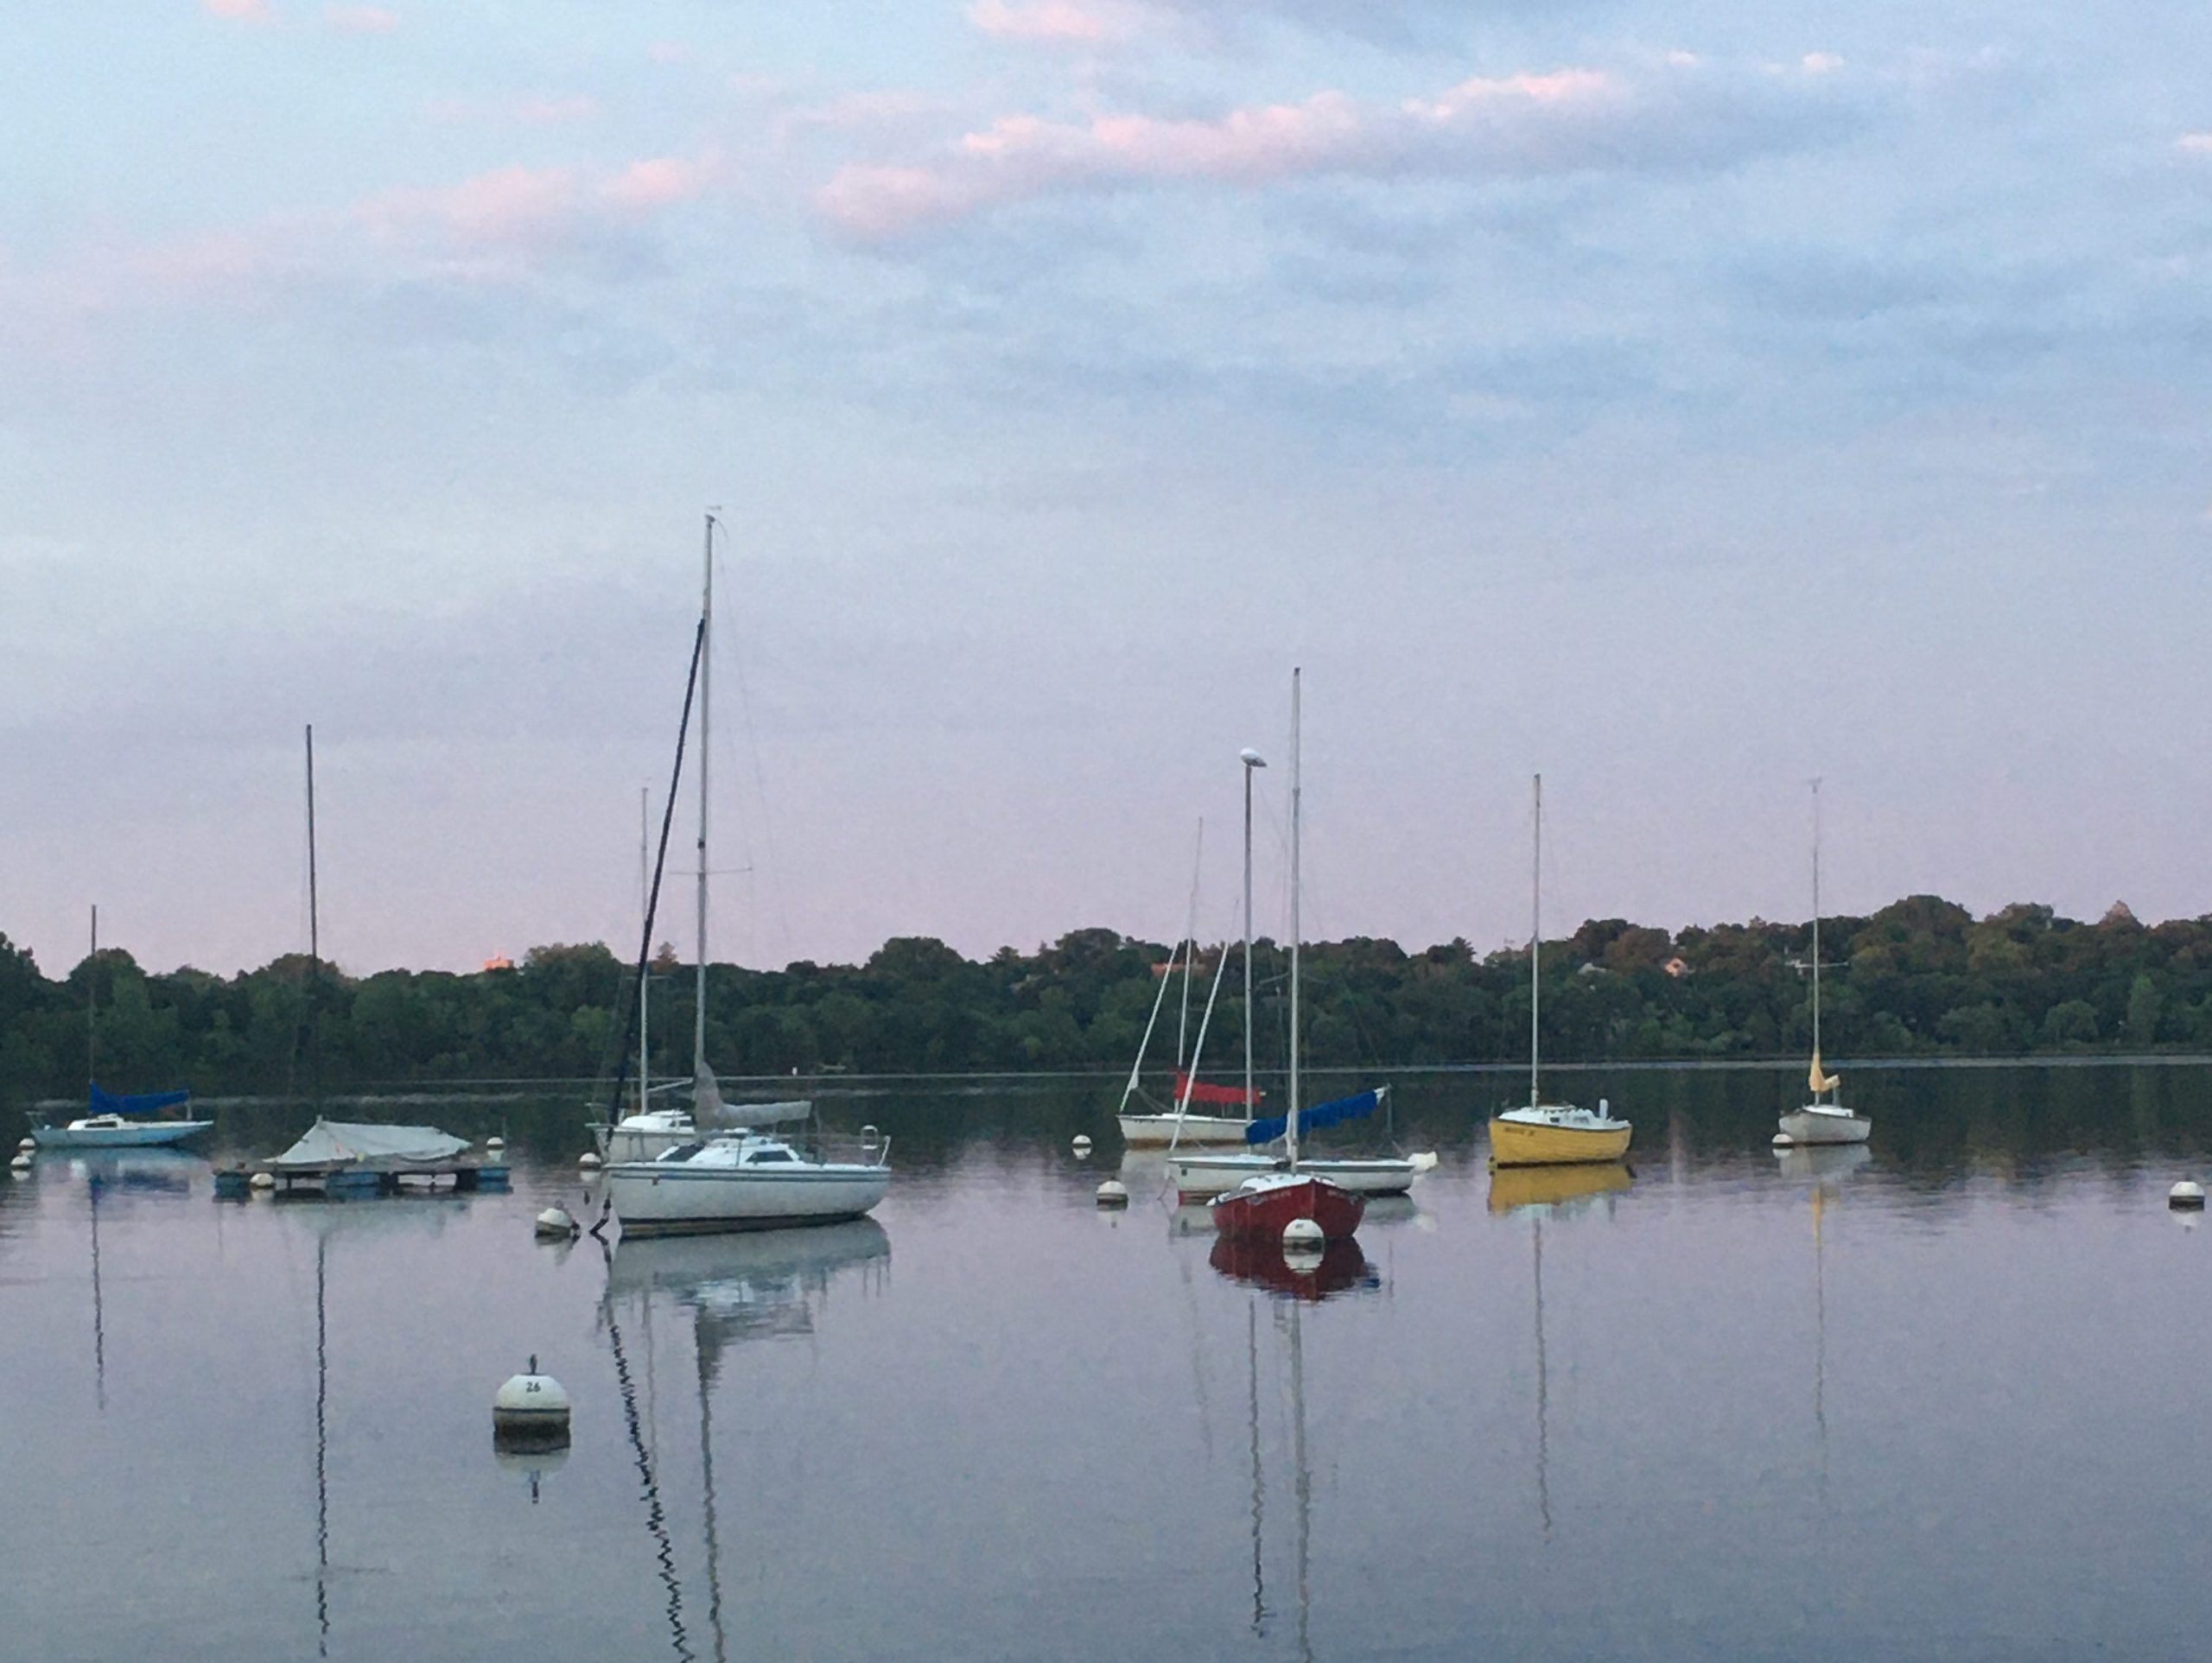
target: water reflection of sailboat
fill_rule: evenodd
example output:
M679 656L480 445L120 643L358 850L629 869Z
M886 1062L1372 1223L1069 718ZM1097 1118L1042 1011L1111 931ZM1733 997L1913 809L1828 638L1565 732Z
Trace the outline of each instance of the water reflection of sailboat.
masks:
M671 1303L692 1313L702 1495L702 1534L708 1588L708 1624L717 1663L727 1657L727 1634L723 1624L712 1426L712 1393L725 1347L742 1341L811 1335L815 1317L834 1278L849 1267L888 1265L888 1235L873 1220L862 1219L800 1231L728 1236L626 1239L609 1255L603 1316L614 1359L624 1413L667 1612L673 1653L685 1663L696 1658L683 1620L683 1590L676 1568L674 1545L660 1494L657 1452L644 1435L647 1419L656 1419L650 1401L642 1412L621 1330L620 1308L635 1304L649 1323L655 1304ZM646 1396L653 1393L649 1339Z
M1310 1547L1312 1531L1312 1488L1304 1389L1302 1326L1304 1302L1294 1299L1276 1311L1276 1331L1286 1336L1289 1359L1292 1470L1295 1527L1295 1583L1297 1603L1297 1654L1303 1663L1312 1663ZM1248 1355L1252 1595L1250 1625L1255 1637L1265 1638L1269 1612L1266 1596L1264 1539L1266 1482L1262 1454L1257 1335L1259 1306L1256 1299L1248 1309Z
M1213 1270L1233 1281L1296 1300L1315 1302L1350 1292L1376 1289L1381 1283L1356 1240L1345 1237L1329 1243L1319 1254L1287 1255L1280 1241L1259 1237L1220 1236L1208 1257Z
M1553 1524L1548 1482L1548 1381L1544 1319L1542 1271L1542 1226L1547 1215L1572 1213L1599 1196L1619 1193L1631 1187L1633 1176L1624 1164L1494 1168L1488 1204L1490 1211L1499 1216L1528 1209L1531 1215L1537 1431L1536 1447L1536 1483L1541 1537L1548 1543Z
M1834 1196L1840 1181L1872 1159L1872 1151L1863 1144L1777 1147L1777 1165L1785 1177L1810 1184L1814 1245L1815 1365L1813 1407L1819 1458L1819 1480L1823 1507L1826 1504L1829 1469L1829 1449L1825 1401L1825 1292L1823 1217L1826 1203Z

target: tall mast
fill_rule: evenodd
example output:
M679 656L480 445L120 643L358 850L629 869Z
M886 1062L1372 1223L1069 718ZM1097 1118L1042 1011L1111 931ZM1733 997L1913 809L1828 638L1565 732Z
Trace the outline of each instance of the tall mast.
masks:
M1541 773L1534 776L1534 851L1532 882L1530 1076L1530 1108L1540 1107L1539 1070L1540 1010L1541 793Z
M311 1079L315 1104L319 1115L321 1108L320 1065L319 1021L315 1003L320 982L319 912L313 733L312 723L305 727L307 818L309 896L310 961L308 992Z
M1179 1020L1177 1068L1179 1073L1185 1070L1188 1012L1194 955L1196 919L1203 855L1204 820L1201 816L1198 823L1197 840L1186 924L1185 941L1192 944L1192 952L1185 957ZM1196 1057L1192 1057L1192 1072L1195 1073Z
M696 894L696 962L695 974L694 1078L702 1078L706 1070L705 1033L708 941L708 852L709 800L709 715L713 583L712 557L715 517L710 511L705 517L700 673L700 723Z
M1820 778L1811 781L1813 804L1813 900L1812 962L1813 1052L1816 1067L1821 1056L1821 902L1820 882L1821 854L1821 824Z
M1247 1120L1253 1119L1256 1101L1254 1095L1254 1025L1252 950L1253 933L1252 827L1253 771L1268 765L1257 752L1248 747L1239 756L1243 767L1243 1085Z
M319 933L314 752L312 723L305 727L306 796L308 866L310 949L311 973L319 966Z
M638 1111L643 1114L649 1107L647 993L650 961L641 962L639 976ZM649 915L651 908L649 851L649 786L640 786L639 888L641 918Z
M1300 912L1302 778L1300 714L1300 670L1293 669L1292 759L1290 803L1290 853L1291 856L1288 1082L1289 1101L1287 1112L1287 1150L1290 1170L1295 1173L1298 1162L1298 1138L1300 1101Z
M97 903L91 906L90 952L87 968L88 1082L97 1082L97 990L98 911Z

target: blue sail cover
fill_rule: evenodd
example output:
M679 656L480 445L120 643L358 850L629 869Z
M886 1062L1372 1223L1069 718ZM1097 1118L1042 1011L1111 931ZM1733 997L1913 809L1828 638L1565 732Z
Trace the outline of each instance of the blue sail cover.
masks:
M1380 1100L1379 1091L1372 1089L1300 1110L1299 1121L1301 1134L1345 1120L1363 1117L1375 1110ZM1249 1145L1264 1144L1286 1136L1287 1129L1287 1115L1253 1120L1247 1126L1243 1140Z
M129 1116L151 1114L188 1102L192 1094L185 1089L133 1095L111 1094L93 1082L90 1086L90 1110L94 1114L111 1114Z

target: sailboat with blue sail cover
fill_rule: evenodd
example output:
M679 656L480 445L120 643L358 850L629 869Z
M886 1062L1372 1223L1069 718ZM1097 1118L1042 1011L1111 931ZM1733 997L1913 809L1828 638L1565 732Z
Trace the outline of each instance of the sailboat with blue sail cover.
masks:
M111 1094L93 1079L88 1079L88 1113L61 1126L35 1125L31 1135L41 1148L115 1148L157 1146L176 1143L210 1128L214 1122L182 1118L153 1118L190 1103L191 1093L185 1089L134 1095ZM88 962L87 1049L88 1076L98 1072L98 1006L90 977L98 958L98 908L92 908L90 955Z

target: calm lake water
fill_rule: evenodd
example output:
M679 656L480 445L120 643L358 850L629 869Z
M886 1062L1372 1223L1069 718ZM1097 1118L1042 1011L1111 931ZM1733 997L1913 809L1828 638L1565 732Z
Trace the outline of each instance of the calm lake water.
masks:
M2204 1294L2212 1238L2164 1207L2176 1177L2212 1178L2212 1070L2107 1068L1854 1074L1854 1099L1878 1118L1870 1150L1777 1158L1766 1141L1797 1080L1748 1073L1562 1077L1637 1121L1632 1177L1493 1183L1478 1127L1510 1076L1404 1081L1395 1132L1444 1158L1409 1205L1381 1205L1316 1282L1221 1254L1208 1228L1157 1196L1159 1167L1118 1155L1108 1082L823 1098L832 1122L884 1126L899 1177L873 1222L820 1231L600 1247L537 1245L530 1218L550 1199L576 1204L582 1114L569 1103L413 1105L389 1114L513 1139L514 1192L441 1200L219 1204L200 1158L42 1158L34 1177L0 1184L1 1657L32 1659L887 1659L1995 1658L2171 1655L2199 1641L2212 1499ZM494 1457L490 1399L533 1351L575 1397L574 1445L563 1458ZM279 1148L301 1120L270 1105L226 1112L216 1152ZM1100 1214L1092 1189L1118 1170L1135 1193L1125 1214ZM1077 1129L1101 1139L1089 1163L1067 1152Z

